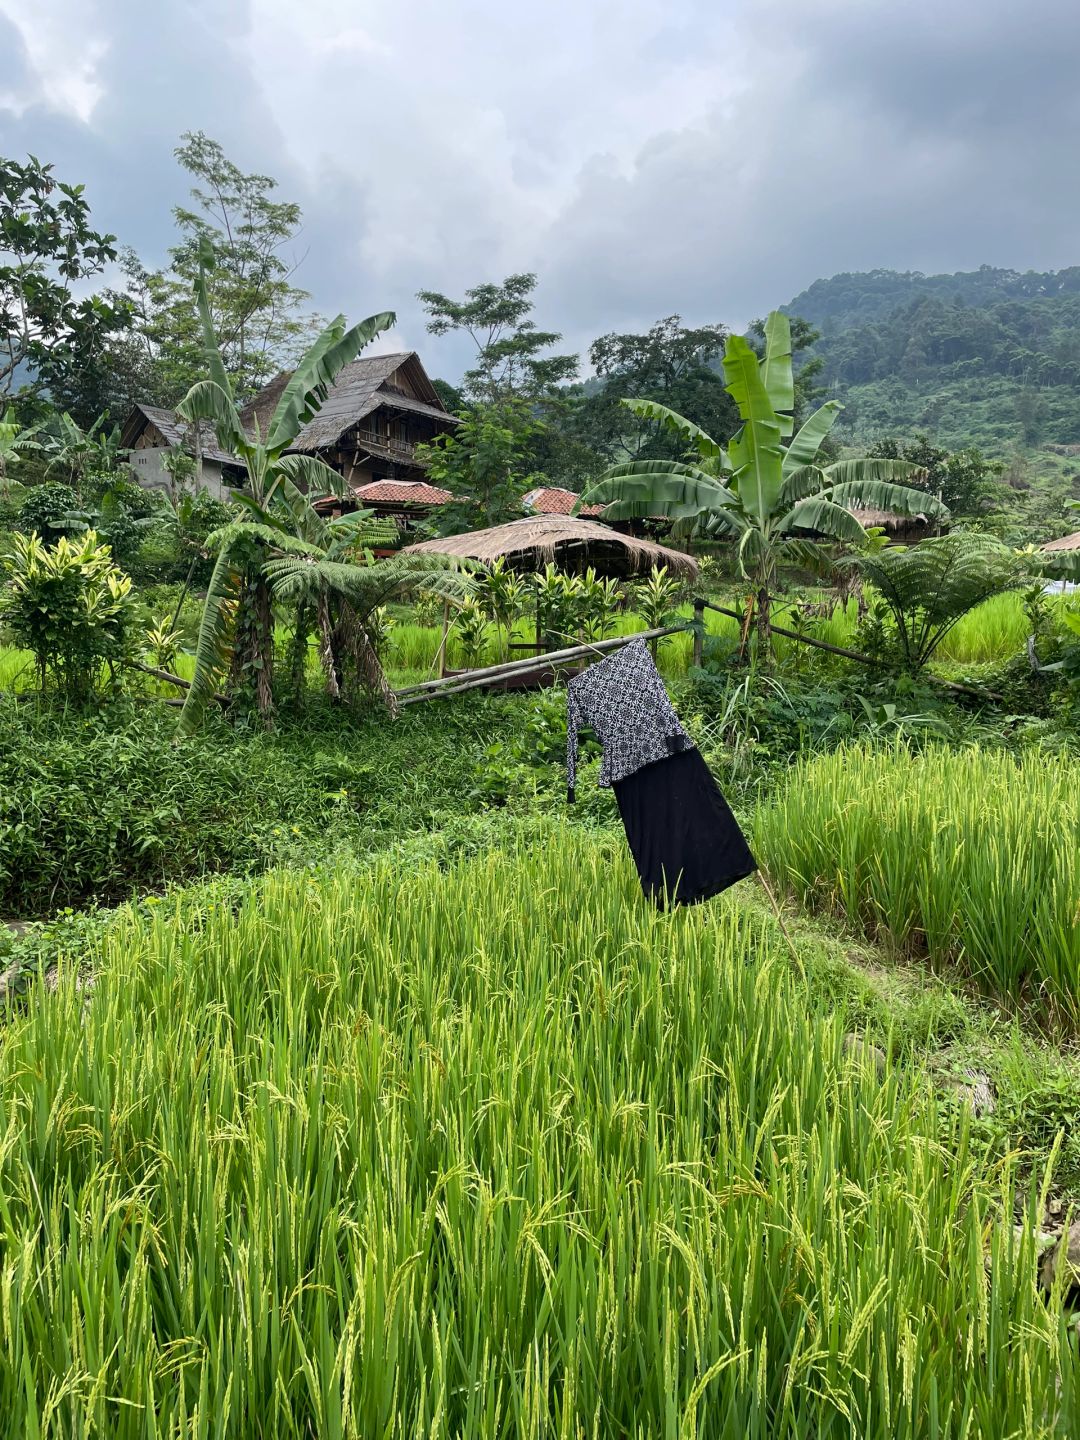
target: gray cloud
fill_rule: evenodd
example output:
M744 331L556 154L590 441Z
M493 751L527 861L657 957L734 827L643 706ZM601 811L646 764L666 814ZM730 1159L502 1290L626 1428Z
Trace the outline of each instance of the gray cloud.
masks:
M243 167L267 170L306 211L299 277L323 312L397 309L400 341L422 347L434 370L452 374L466 359L461 345L427 338L414 294L420 286L454 290L525 267L541 274L539 318L581 349L601 331L639 327L676 310L689 320L742 323L827 273L880 266L949 270L991 263L1048 269L1080 260L1080 203L1072 180L1080 117L1075 75L1080 53L1080 10L1065 0L933 0L676 0L662 8L647 0L525 0L513 7L472 0L451 7L421 0L408 7L340 0L178 0L152 7L125 0L0 0L0 143L9 155L32 150L87 185L98 222L157 262L171 241L171 207L184 198L185 182L170 153L183 130L205 128Z

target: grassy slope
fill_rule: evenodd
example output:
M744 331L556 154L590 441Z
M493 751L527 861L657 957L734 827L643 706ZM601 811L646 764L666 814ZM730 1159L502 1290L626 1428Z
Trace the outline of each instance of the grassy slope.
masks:
M1036 1295L1033 1241L1014 1242L1011 1168L957 1110L935 1106L903 1035L880 1077L870 1056L844 1051L844 1024L865 1014L872 983L828 982L838 963L796 927L804 972L793 972L779 930L744 889L706 908L664 917L643 905L621 846L553 829L542 844L442 871L391 857L366 874L275 874L214 906L214 891L131 913L108 935L89 995L69 976L9 1025L0 1044L2 1228L10 1302L0 1308L0 1401L14 1433L36 1433L47 1404L61 1432L146 1435L153 1414L174 1434L255 1433L494 1435L1000 1436L1066 1434L1077 1414L1076 1362L1057 1312Z

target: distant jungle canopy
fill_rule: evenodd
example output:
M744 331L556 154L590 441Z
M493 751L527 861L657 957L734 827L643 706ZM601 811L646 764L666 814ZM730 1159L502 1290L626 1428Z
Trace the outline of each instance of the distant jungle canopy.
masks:
M816 282L784 308L814 325L821 337L808 353L824 362L819 378L847 403L843 422L847 429L865 434L905 428L930 428L942 439L996 445L1080 444L1080 266L1045 274L984 267L972 272L931 276L882 270L844 274Z

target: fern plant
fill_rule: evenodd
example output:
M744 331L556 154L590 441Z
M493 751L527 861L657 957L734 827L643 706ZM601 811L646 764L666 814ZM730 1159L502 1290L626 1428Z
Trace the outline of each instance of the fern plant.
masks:
M291 554L296 565L323 567L315 584L325 610L342 577L357 567L335 547L324 522L306 496L340 492L342 477L314 455L286 453L324 402L337 374L375 337L395 321L392 312L377 314L348 329L341 315L325 328L302 358L281 395L265 434L249 434L242 423L211 316L207 277L215 262L212 247L204 240L195 290L208 377L192 386L176 413L194 426L206 420L214 430L220 447L243 461L247 474L247 489L238 497L244 509L241 518L216 532L217 558L209 584L196 651L195 673L177 726L183 735L197 728L222 677L234 693L249 687L255 707L267 721L273 710L273 614L270 566ZM362 668L375 680L383 674L372 650ZM278 585L301 591L300 580L284 578L279 566ZM357 654L364 644L361 634L349 643ZM331 629L327 614L319 622L325 634Z
M960 532L946 536L931 538L910 549L891 548L854 557L848 562L876 589L879 604L891 618L902 665L913 674L921 670L960 619L990 597L1023 582L1024 572L1019 556L990 535Z

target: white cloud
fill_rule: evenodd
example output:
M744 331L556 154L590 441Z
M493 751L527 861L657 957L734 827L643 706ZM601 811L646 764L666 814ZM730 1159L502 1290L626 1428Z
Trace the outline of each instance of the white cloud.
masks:
M14 25L22 41L32 73L24 87L6 93L0 103L19 114L38 101L81 122L89 123L104 89L98 72L109 47L98 16L87 0L49 0L48 5L29 0L0 0L0 13Z
M989 262L1046 268L1078 260L1080 204L1068 182L1080 129L1080 15L1073 0L907 0L631 0L412 0L156 0L0 0L26 51L20 66L0 53L0 88L16 97L4 128L8 154L34 148L66 178L86 180L96 219L159 260L170 239L169 211L187 185L170 154L182 129L205 128L241 166L277 175L282 195L302 203L306 220L299 277L324 313L398 310L396 343L421 346L436 370L461 368L461 348L425 337L416 289L461 290L524 268L539 272L538 319L581 347L603 330L639 328L677 309L689 320L742 322L829 272L877 267L958 269Z

